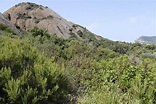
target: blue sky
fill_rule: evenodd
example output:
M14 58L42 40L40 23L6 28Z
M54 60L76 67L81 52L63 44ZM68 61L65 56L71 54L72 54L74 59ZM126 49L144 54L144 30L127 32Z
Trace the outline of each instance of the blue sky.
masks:
M66 19L73 22L81 25L85 27L94 33L103 37L106 38L117 41L121 41L132 42L140 36L144 35L147 36L156 36L156 0L24 0L26 1L18 0L2 0L4 1L0 3L0 12L4 12L12 6L18 3L23 2L32 2L45 6L47 6L53 10Z

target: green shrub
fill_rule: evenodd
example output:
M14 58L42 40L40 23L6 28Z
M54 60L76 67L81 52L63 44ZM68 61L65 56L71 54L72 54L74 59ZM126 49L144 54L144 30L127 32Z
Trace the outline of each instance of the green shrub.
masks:
M18 13L17 16L18 16L17 19L31 19L32 17L28 15L27 16L24 12L24 14Z
M73 30L73 28L69 28L69 31L72 32Z
M32 36L36 37L37 36L41 36L41 37L45 36L49 38L50 37L47 31L48 30L39 29L39 28L35 26L32 30L30 30L32 34Z
M5 103L14 104L40 104L47 103L45 104L58 103L62 103L66 101L66 95L71 92L70 91L71 86L69 86L68 78L64 75L63 71L57 64L53 62L53 59L45 57L43 54L39 54L36 50L29 42L17 39L9 39L4 37L0 39L0 46L1 48L0 55L0 100L1 104L7 104Z
M51 15L49 15L48 14L47 19L55 18Z
M33 10L38 8L42 10L43 10L42 6L43 7L42 5L38 5L34 3L26 2L30 5L27 7L26 6L26 10Z
M25 18L24 14L22 14L18 13L17 16L18 16L17 19L25 19Z
M85 70L79 71L81 72L76 74L80 76L76 78L80 79L81 86L82 84L87 92L85 97L84 98L86 99L79 99L79 101L85 104L95 103L96 104L111 104L119 104L123 103L136 104L152 104L156 102L156 81L155 83L156 77L156 71L155 66L153 66L149 65L150 61L148 60L144 60L142 65L132 65L129 61L128 56L112 59L109 61L102 60L101 62L95 62L94 67L92 70L88 70L84 71Z
M83 33L81 30L78 30L77 33L80 37L83 37L84 34Z

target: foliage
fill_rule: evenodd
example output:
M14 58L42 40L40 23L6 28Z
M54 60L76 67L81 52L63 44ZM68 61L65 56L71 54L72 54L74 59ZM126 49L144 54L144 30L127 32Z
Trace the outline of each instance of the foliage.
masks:
M22 104L20 103L29 104L78 104L76 103L85 104L152 104L156 104L156 75L155 52L156 52L155 45L148 45L137 43L116 42L106 39L99 38L92 34L88 31L79 31L78 34L82 39L79 41L77 35L73 36L69 39L57 38L59 37L46 33L48 31L35 27L27 33L20 37L12 34L1 30L2 35L0 35L0 95L0 103L3 104L9 103L10 104ZM73 28L77 28L76 24Z
M17 38L15 42L13 39L9 39L5 37L2 37L0 41L0 46L1 48L0 55L0 100L1 104L11 103L12 104L22 104L20 103L29 104L40 104L47 103L45 104L56 103L60 103L65 102L65 98L68 92L69 93L70 93L70 89L68 88L72 87L67 84L69 84L68 79L63 73L63 71L57 64L53 62L53 58L48 58L43 55L44 54L39 54L34 47L32 47L30 43L26 41L22 41L18 39Z
M43 6L42 5L38 5L34 3L26 2L29 4L26 8L26 10L33 10L38 8L42 10L43 10ZM18 5L20 5L19 3Z
M39 29L38 27L34 27L31 31L32 34L35 38L35 36L39 36L39 34L42 38L44 36L49 37L49 35L47 31L48 30Z
M88 93L86 93L85 99L80 99L80 101L86 104L94 103L103 104L108 104L113 103L119 104L123 103L138 104L136 103L143 104L152 104L156 102L156 68L153 66L149 65L150 61L145 59L142 65L134 65L130 63L128 57L126 56L124 57L120 57L116 59L113 59L109 61L101 60L101 62L95 62L95 68L89 72L90 71L81 72L80 77L81 75L82 79L80 79L81 83L85 86Z
M18 13L17 16L18 16L17 19L26 19L24 20L28 19L31 19L32 17L28 15L27 16L24 12L24 14Z
M47 19L55 18L51 15L49 15L48 14Z

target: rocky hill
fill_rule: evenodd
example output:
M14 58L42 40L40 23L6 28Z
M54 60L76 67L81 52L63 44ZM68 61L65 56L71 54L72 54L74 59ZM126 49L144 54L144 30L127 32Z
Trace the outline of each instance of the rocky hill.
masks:
M4 16L14 24L20 29L26 31L30 30L34 28L34 26L38 27L38 28L47 30L50 34L54 34L60 37L66 38L75 37L79 39L83 39L84 37L84 33L88 33L92 34L85 28L81 26L68 21L67 20L63 18L55 12L47 7L41 6L43 5L38 5L34 3L26 2L22 2L24 3L20 3L12 7L8 10L5 13L4 11ZM93 37L93 35L90 37L97 39L101 38L95 35Z
M156 36L143 36L139 37L136 41L137 42L147 44L156 44Z
M6 25L6 26L10 27L15 34L19 34L19 32L17 28L9 21L4 17L2 13L0 13L0 24Z

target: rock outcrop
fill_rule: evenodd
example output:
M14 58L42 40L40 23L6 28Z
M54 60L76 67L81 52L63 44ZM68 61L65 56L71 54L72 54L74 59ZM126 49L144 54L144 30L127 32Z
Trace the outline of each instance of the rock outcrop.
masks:
M24 3L20 3L10 8L10 9L3 13L5 17L9 20L19 28L22 30L27 31L33 29L35 25L36 26L41 29L46 29L50 34L54 34L60 37L66 38L73 37L73 35L77 37L77 38L81 38L80 34L81 35L86 30L84 27L80 26L68 21L67 20L63 18L55 12L47 7L43 7L45 6L34 4L36 3L22 2Z

